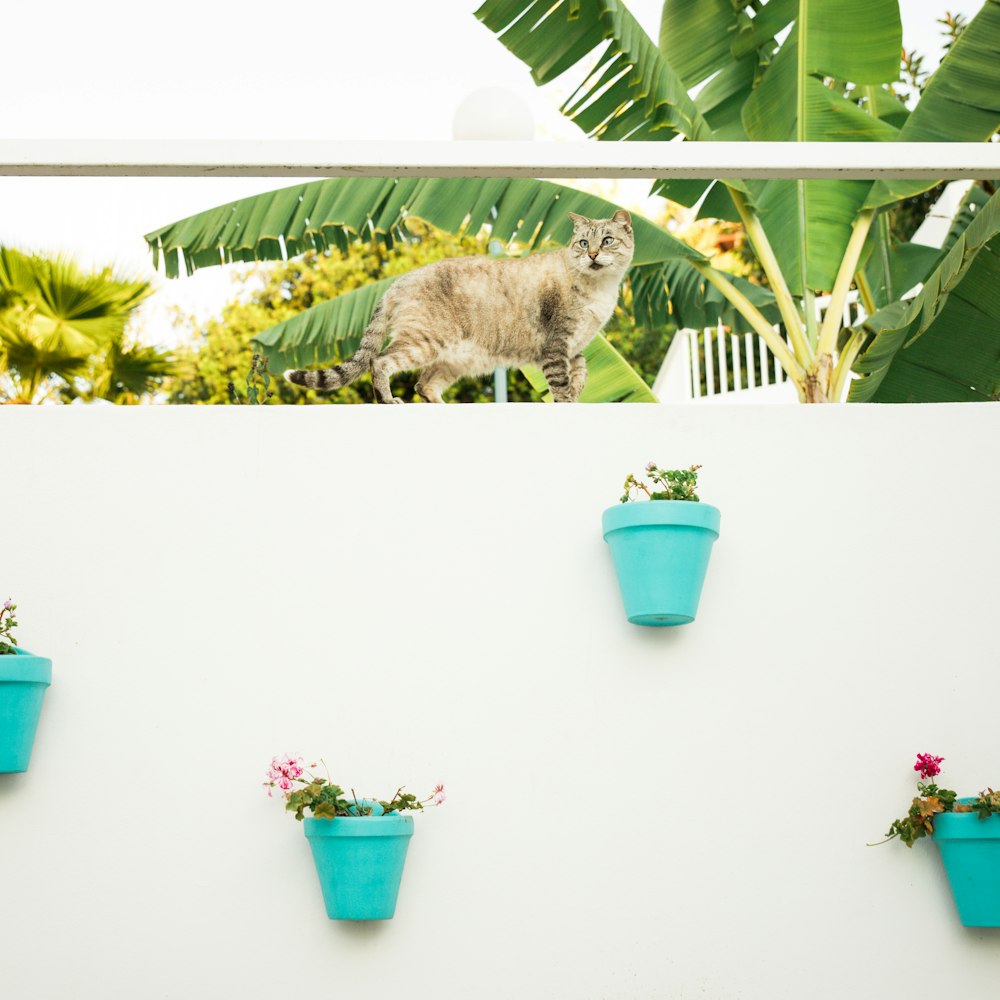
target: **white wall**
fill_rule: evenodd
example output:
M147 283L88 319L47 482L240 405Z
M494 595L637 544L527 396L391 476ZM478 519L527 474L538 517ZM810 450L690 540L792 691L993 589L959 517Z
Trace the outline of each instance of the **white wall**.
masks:
M961 928L933 845L867 847L910 802L915 752L944 754L947 783L967 793L1000 781L996 649L1000 406L728 408L508 406L276 408L0 408L0 432L18 467L3 478L0 589L19 601L22 645L53 658L54 672L29 773L0 777L0 992L6 1000L188 1000L342 994L464 1000L678 998L790 1000L896 995L909 982L960 997L990 996L1000 955L1000 931ZM418 818L395 921L362 927L327 921L303 831L258 785L269 756L287 751L325 756L337 780L376 794L448 784L448 805ZM698 621L674 631L628 626L598 525L626 473L653 459L668 466L704 463L702 496L724 512Z

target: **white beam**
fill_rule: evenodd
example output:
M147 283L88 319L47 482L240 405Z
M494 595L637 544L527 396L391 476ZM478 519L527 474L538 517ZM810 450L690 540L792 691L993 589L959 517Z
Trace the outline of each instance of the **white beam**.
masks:
M761 143L739 142L520 142L454 141L448 142L220 140L9 140L0 140L0 175L341 177L354 176L626 178L828 178L851 179L875 178L944 179L1000 177L1000 143Z

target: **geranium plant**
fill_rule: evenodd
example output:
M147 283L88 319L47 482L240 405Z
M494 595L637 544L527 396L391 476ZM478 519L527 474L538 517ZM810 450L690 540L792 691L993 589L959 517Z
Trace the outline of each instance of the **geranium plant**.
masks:
M19 625L14 615L17 605L9 598L4 601L0 613L0 654L14 654L16 650L16 641L11 629Z
M894 821L887 832L885 843L897 837L911 849L917 840L934 833L934 817L939 814L952 812L961 813L976 813L981 820L989 819L993 814L1000 814L1000 793L988 788L975 798L960 801L955 791L939 787L933 780L941 773L940 765L945 758L929 754L918 754L913 769L919 773L921 779L917 784L919 795L914 798L906 815Z
M650 461L644 469L654 484L653 491L643 482L630 473L624 482L624 492L620 500L622 504L638 498L632 494L638 491L644 492L649 500L675 500L699 502L699 498L695 491L697 487L697 473L701 466L696 465L680 470L663 470Z
M443 785L437 785L426 799L420 799L400 787L390 800L382 800L359 797L352 789L349 794L330 779L328 771L326 778L314 775L310 769L318 768L322 761L304 766L304 757L286 755L282 758L274 757L266 773L267 780L262 784L273 797L273 789L278 788L286 802L286 810L293 812L297 820L303 820L307 811L316 819L379 815L376 806L380 807L382 815L422 809L443 804L446 797Z

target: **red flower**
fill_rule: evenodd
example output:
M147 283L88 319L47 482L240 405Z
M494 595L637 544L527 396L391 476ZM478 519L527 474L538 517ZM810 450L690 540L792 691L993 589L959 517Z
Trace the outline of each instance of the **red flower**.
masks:
M920 772L921 779L926 780L935 776L941 772L940 764L945 758L927 754L918 754L913 769Z

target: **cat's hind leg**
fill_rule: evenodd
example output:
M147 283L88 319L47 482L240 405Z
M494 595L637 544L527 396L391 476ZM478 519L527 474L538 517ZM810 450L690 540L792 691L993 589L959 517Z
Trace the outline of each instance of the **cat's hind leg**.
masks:
M371 361L372 382L376 403L403 403L405 400L392 396L390 377L397 372L422 368L426 362L425 352L418 345L398 337Z
M376 403L404 403L403 399L394 397L391 390L390 377L396 370L386 358L380 356L372 359L371 370L372 383Z
M423 371L416 385L416 390L427 403L444 403L441 393L457 379L461 373L447 364L439 361L429 363Z

